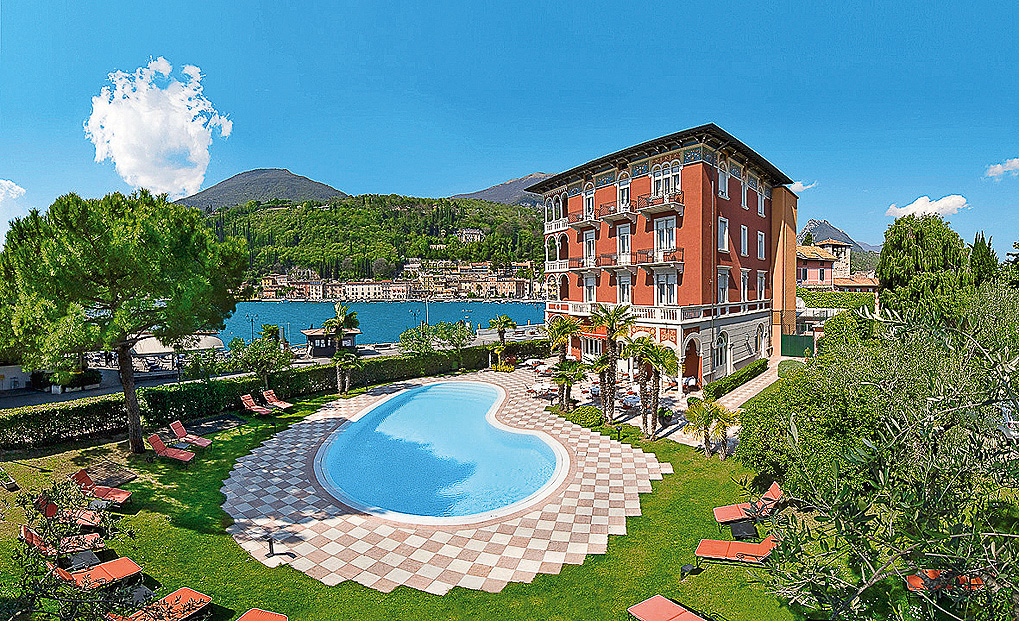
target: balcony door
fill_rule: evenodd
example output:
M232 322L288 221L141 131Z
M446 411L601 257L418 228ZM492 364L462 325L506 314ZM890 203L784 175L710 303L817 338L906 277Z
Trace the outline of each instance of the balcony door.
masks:
M674 272L668 272L666 273L658 273L655 275L656 291L656 305L676 305L677 274Z
M584 280L584 302L592 302L592 303L596 301L596 276L587 276Z
M675 236L676 218L673 216L655 219L655 242L656 260L659 261L663 260L665 252L675 249Z
M617 237L617 251L619 264L630 264L631 242L631 237L630 224L622 224L616 227Z
M594 264L596 254L595 237L595 230L588 230L584 232L583 239L583 243L585 263L590 266Z

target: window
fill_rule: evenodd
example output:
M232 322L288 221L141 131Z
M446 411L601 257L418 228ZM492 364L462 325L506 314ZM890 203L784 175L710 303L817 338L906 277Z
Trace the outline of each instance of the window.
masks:
M743 256L747 256L748 252L748 229L746 225L741 225L740 230L740 254Z
M631 279L629 274L624 274L617 277L617 302L620 304L631 304Z
M620 256L620 263L625 259L629 263L630 245L630 224L624 224L617 226L617 252Z
M720 217L718 219L718 251L728 252L728 219Z
M582 350L583 358L594 358L602 354L603 340L601 339L586 337L581 338Z
M757 279L757 299L762 300L766 298L766 279L767 275L766 273L758 272Z
M715 343L715 346L713 350L713 367L716 371L721 370L725 371L727 369L728 357L728 341L726 333L721 333Z
M618 205L620 209L625 209L630 200L630 194L629 179L627 178L623 180L620 180L618 190Z
M729 285L729 274L728 269L720 270L717 275L718 286L717 295L717 303L724 304L729 302L729 297L728 293Z
M740 181L741 185L741 205L744 209L748 209L747 198L747 191L748 185L745 180L741 179Z
M595 257L595 231L591 230L584 231L584 254L585 258L592 259Z
M762 184L759 184L757 193L758 201L758 215L764 218L765 214L765 190Z
M765 345L764 328L763 326L758 326L756 333L755 341L754 346L754 353L763 353L764 345Z
M596 302L596 277L592 276L586 276L584 282L584 302Z
M720 198L728 199L728 175L724 161L720 159L718 169L718 194Z
M820 282L824 283L825 279L825 269L823 268L819 268L818 274L819 274L818 278Z
M758 231L757 235L758 247L758 259L763 260L765 259L765 236L764 232Z
M801 281L805 282L808 278L808 269L806 268L800 268L800 281Z
M584 198L584 213L587 218L594 219L594 191L593 186L589 186L585 191Z
M676 273L659 273L655 275L657 301L655 302L659 305L676 305L676 293L677 277Z
M660 251L667 250L675 249L675 232L676 218L673 216L655 219L655 249Z
M749 300L749 269L743 269L741 275L741 296L740 301L745 301Z

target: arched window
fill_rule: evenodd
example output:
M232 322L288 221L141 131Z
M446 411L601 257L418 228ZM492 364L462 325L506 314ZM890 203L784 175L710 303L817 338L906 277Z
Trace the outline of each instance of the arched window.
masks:
M717 338L713 351L713 367L716 372L720 369L724 371L727 367L728 359L728 339L727 334L723 332Z
M550 198L546 200L545 205L546 217L546 221L551 221L555 219L554 205L553 200Z
M558 245L555 237L549 237L546 242L546 261L554 261L558 260Z
M584 214L589 218L594 218L595 213L594 196L594 184L588 183L584 190Z
M672 175L671 184L672 191L677 192L682 190L681 178L682 164L679 160L674 160L671 164L671 171Z
M765 346L764 327L762 326L758 326L755 341L755 349L754 353L763 354Z
M663 195L664 191L663 171L662 166L657 165L652 168L652 194L655 196L659 196Z
M717 189L719 197L726 199L728 198L728 187L729 177L726 163L724 159L720 157L718 164L718 189Z
M556 196L553 200L553 208L552 206L553 214L553 219L557 220L563 217L562 204L562 200L560 196Z

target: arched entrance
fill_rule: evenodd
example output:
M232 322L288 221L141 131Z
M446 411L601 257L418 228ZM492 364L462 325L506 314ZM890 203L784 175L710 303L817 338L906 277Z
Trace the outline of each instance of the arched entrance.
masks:
M703 367L701 358L700 343L697 338L690 338L687 342L684 352L682 371L682 375L683 379L692 377L696 379L697 386L703 385L702 370Z

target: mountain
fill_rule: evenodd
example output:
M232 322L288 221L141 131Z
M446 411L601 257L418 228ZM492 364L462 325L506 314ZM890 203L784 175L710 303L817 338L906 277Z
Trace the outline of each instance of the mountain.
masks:
M524 177L513 179L486 189L471 193L455 195L449 198L477 199L511 205L526 205L533 206L541 204L541 197L536 194L524 191L525 188L553 176L551 173L531 173Z
M277 200L298 203L308 200L324 202L335 197L345 198L346 194L328 185L292 173L284 169L257 169L240 173L195 194L178 200L177 203L201 209L208 213L246 203L252 200L263 202Z
M833 225L826 220L809 219L798 235L797 242L802 243L806 233L810 232L815 242L819 242L828 239L832 239L850 244L852 246L851 250L857 252L880 252L881 247L855 241L843 230Z

